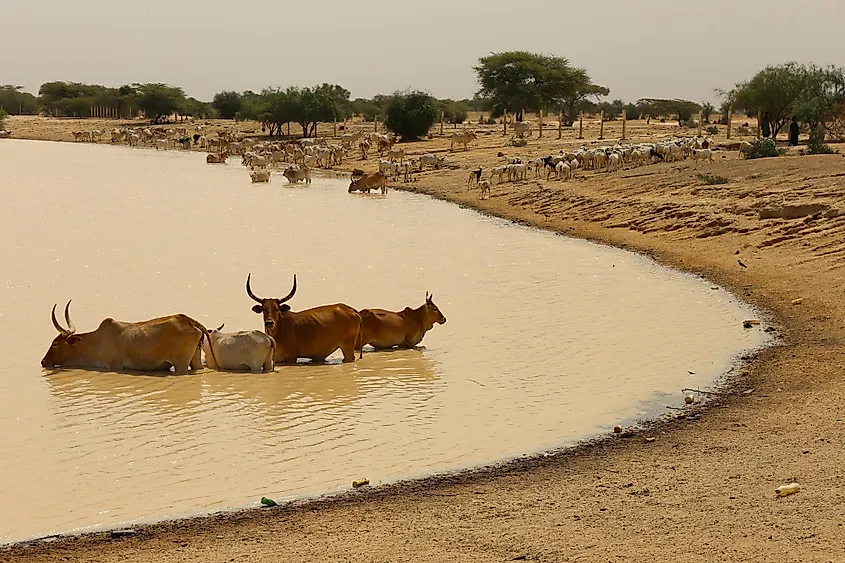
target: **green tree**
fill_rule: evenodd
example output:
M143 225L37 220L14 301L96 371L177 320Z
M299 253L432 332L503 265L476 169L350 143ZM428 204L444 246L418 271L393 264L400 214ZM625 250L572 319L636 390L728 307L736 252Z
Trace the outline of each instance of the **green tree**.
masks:
M710 116L715 113L716 113L716 109L714 105L708 102L702 102L701 107L703 118L703 123L710 123Z
M211 103L221 119L234 119L237 114L241 111L243 102L242 96L238 92L232 91L223 91L214 95L213 99Z
M831 66L825 68L811 65L804 68L805 74L805 83L801 93L795 105L794 115L802 122L807 124L813 132L817 131L820 125L826 127L834 118L837 106L845 102L845 73L843 69Z
M390 130L399 135L405 140L418 139L428 133L430 128L439 118L439 113L437 100L427 93L420 91L406 91L404 92L396 92L392 97L386 108L386 117L385 124Z
M363 117L365 121L374 121L377 117L383 120L384 112L384 106L371 99L361 98L357 98L347 103L347 113L351 115L357 115Z
M153 123L157 123L174 113L183 110L186 101L183 89L180 87L175 87L160 83L136 84L135 86L137 91L137 105Z
M207 102L203 102L192 97L188 97L185 101L181 110L183 114L197 118L203 119L218 118L218 113L212 103Z
M443 100L439 100L438 104L440 109L443 113L445 121L451 124L461 124L468 118L469 106L465 101L456 101L449 99L445 99Z
M701 109L700 105L691 101L680 99L667 99L643 98L638 101L638 105L645 104L652 108L653 114L649 114L655 117L667 117L678 118L679 127Z
M0 130L4 130L4 121L7 114L4 110L0 109Z
M338 85L324 83L319 86L298 89L298 98L295 98L297 102L298 117L295 119L303 129L303 136L309 137L315 134L318 123L344 119L350 95L349 91Z
M563 96L561 108L563 112L565 125L572 125L578 115L582 111L594 111L591 103L596 103L600 97L609 95L610 91L607 87L593 84L585 69L574 69L573 74L575 81L574 88L569 92Z
M10 85L0 85L0 106L8 113L30 115L38 114L39 110L38 102L36 97L30 93L22 91L22 86Z
M774 140L780 130L791 118L796 111L805 89L808 87L809 75L807 67L794 62L789 62L784 64L766 67L756 74L748 81L737 83L733 89L727 92L719 91L728 100L732 107L745 111L749 115L756 115L758 111L768 116L768 123Z
M493 54L480 58L478 66L474 67L480 87L477 96L491 99L493 116L500 116L506 108L516 113L524 109L534 112L544 109L563 107L567 98L571 96L586 75L582 69L574 69L565 58L519 51L512 51Z

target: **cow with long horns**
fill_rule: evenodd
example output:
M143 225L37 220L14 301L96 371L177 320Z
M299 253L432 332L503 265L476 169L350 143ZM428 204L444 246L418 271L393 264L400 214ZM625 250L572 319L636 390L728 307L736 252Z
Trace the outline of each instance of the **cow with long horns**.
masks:
M70 300L65 307L65 320L68 328L62 327L56 319L56 303L52 310L52 323L59 332L41 362L42 367L87 368L113 370L166 371L174 368L177 373L187 373L188 369L197 370L203 367L201 356L201 342L208 334L207 329L197 321L185 315L179 314L134 323L117 321L111 318L105 318L94 332L78 334L69 314Z
M378 349L389 349L397 346L401 348L413 348L421 342L427 331L431 330L435 323L443 325L447 320L433 301L433 295L426 294L425 304L415 309L408 307L399 312L395 312L382 309L364 309L360 312L363 324L361 342L361 348L368 343Z
M260 298L253 293L250 286L251 274L248 274L246 289L248 296L258 303L251 309L256 313L263 315L265 332L276 340L275 363L296 363L298 358L306 358L316 361L323 361L340 347L344 362L353 362L355 358L354 350L359 349L361 323L361 315L353 308L344 304L325 305L294 313L286 303L295 295L297 288L296 276L294 275L293 288L285 298Z

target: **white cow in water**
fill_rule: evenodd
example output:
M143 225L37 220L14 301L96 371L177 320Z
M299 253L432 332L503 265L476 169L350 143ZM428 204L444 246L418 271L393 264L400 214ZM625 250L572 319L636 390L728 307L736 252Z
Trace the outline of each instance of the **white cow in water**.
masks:
M202 340L202 345L208 367L220 371L238 371L247 369L256 372L264 370L271 372L274 368L274 357L276 344L273 338L262 331L256 330L225 333L220 332L224 325L209 331L208 338ZM213 355L208 346L213 346Z

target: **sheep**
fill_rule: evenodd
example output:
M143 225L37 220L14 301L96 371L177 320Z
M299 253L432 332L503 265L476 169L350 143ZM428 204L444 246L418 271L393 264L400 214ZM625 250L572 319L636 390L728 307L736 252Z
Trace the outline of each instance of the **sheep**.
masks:
M696 164L699 160L703 160L711 162L714 162L713 155L713 151L709 149L693 149L692 152L693 159Z
M485 199L489 199L490 193L491 184L489 180L483 180L478 183L480 190L480 199L484 200Z

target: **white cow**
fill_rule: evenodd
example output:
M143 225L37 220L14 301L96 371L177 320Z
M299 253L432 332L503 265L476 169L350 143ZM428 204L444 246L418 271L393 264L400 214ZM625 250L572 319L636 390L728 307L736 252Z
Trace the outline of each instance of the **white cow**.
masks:
M252 183L265 183L270 182L271 175L270 170L266 169L261 169L259 170L254 170L249 173Z
M262 331L256 330L227 333L220 332L224 325L216 329L210 330L207 339L202 339L202 345L206 358L206 363L209 368L221 371L226 370L235 371L248 369L254 372L267 371L274 371L274 357L276 344L274 339ZM214 350L212 355L209 346Z

